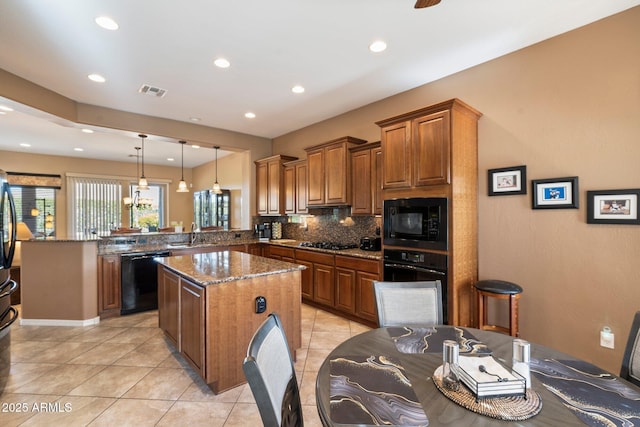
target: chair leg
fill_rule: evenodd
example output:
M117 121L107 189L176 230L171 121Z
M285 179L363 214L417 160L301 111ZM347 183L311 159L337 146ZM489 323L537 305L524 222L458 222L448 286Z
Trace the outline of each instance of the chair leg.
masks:
M482 330L487 321L485 309L484 304L484 297L480 291L477 291L477 295L478 317L478 329Z

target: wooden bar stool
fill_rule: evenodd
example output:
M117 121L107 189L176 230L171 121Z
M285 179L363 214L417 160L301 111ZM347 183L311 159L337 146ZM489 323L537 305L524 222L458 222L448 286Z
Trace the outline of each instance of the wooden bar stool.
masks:
M500 331L515 337L519 337L518 320L518 303L523 289L518 285L510 282L499 280L483 280L477 282L475 286L477 294L478 316L478 328L482 330ZM498 299L509 300L509 327L487 324L487 311L486 304L489 297Z

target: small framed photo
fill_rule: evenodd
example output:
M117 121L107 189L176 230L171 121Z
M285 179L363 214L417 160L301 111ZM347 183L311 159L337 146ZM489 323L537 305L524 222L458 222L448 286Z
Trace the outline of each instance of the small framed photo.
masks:
M550 179L532 180L532 209L547 209L578 208L579 204L578 189L578 177L566 177L564 178L556 178Z
M491 196L507 195L526 194L526 166L517 166L504 168L492 169L488 170L488 195Z
M622 190L613 190L591 191L587 191L587 223L602 224L619 224L640 225L640 220L638 213L638 202L640 198L640 189L624 189Z

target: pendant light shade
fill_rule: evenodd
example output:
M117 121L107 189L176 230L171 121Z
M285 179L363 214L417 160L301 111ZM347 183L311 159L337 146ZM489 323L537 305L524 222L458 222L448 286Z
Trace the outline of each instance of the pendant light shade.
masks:
M222 192L220 184L218 182L218 173L217 175L218 169L218 151L220 147L218 146L213 147L216 151L215 170L216 168L215 176L216 174L215 181L215 182L212 188L212 191L216 194L221 194Z
M182 140L178 142L181 144L181 179L178 185L177 193L178 192L189 192L189 190L187 184L184 179L184 146L186 143L186 141Z
M141 138L142 142L142 160L141 165L142 163L141 171L142 169L141 175L138 182L138 190L148 190L149 188L147 180L145 177L144 172L144 142L146 137L147 139L147 135L141 134L137 135Z

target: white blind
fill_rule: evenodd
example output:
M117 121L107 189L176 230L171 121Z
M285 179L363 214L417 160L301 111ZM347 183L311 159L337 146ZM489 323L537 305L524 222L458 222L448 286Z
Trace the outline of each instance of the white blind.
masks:
M121 220L121 211L122 189L120 181L115 179L74 176L67 176L68 198L70 202L70 232L79 238L95 235L109 235L111 228L117 227Z

